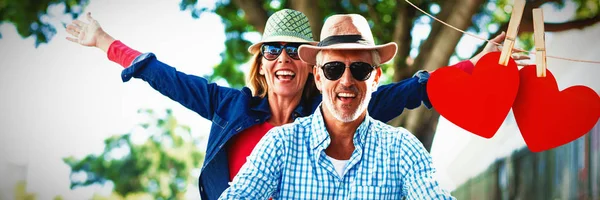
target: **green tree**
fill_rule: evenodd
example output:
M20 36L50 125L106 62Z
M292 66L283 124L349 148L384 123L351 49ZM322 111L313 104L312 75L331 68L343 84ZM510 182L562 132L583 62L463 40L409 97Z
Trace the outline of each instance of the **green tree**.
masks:
M17 200L36 200L38 199L38 195L34 192L27 191L27 182L25 181L18 181L14 186L14 199ZM62 196L60 195L58 195L54 197L53 200L63 200Z
M27 183L24 181L20 181L16 183L14 187L14 199L17 200L35 200L37 199L37 195L35 193L29 192L26 189Z
M56 33L56 29L47 19L48 15L47 11L49 6L56 5L60 5L64 6L63 15L68 15L75 19L80 15L84 7L88 4L88 0L0 0L0 24L5 23L10 23L14 24L19 34L23 37L33 36L36 40L36 47L40 44L48 42ZM59 18L63 16L52 16ZM0 33L0 38L2 37Z
M138 111L148 117L148 121L140 124L136 127L139 131L129 133L121 135L116 135L106 139L104 151L99 155L88 155L82 159L71 157L63 158L64 162L71 167L71 188L96 184L103 184L107 181L112 181L114 185L114 194L110 197L95 196L94 199L109 199L118 197L128 199L185 199L185 193L189 184L193 184L196 179L191 173L193 169L199 168L205 155L196 148L200 140L191 138L190 127L179 124L169 109L165 117L159 117L151 110ZM136 138L144 139L140 141Z

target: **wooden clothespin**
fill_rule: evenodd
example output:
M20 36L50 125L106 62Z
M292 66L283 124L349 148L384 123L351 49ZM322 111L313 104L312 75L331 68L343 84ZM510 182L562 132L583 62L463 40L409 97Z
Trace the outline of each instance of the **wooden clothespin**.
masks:
M534 37L536 53L536 71L537 77L546 77L546 58L545 39L544 26L543 11L541 8L532 9L533 15L534 33Z
M512 54L512 50L514 46L520 23L525 5L525 0L515 0L513 7L505 41L504 41L502 50L499 62L499 64L506 66L508 65L508 61Z

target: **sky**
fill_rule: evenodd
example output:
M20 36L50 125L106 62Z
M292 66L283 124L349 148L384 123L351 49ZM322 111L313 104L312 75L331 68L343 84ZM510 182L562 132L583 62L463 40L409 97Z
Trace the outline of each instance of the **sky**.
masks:
M181 124L189 125L195 137L207 136L211 122L158 93L141 80L134 80L123 84L120 77L122 67L109 61L101 50L81 46L66 40L67 33L57 23L57 33L49 43L35 48L33 38L22 39L11 24L1 24L0 29L3 37L0 41L0 122L0 177L6 177L0 181L0 198L4 197L15 180L26 180L28 191L37 193L40 199L50 199L57 195L73 199L87 199L95 192L107 195L111 191L111 185L90 187L73 190L69 189L69 167L60 160L68 156L82 157L89 154L100 154L104 147L103 140L111 135L128 133L142 118L136 111L141 108L150 108L160 112L170 107ZM159 59L183 72L200 76L210 74L214 65L220 62L220 54L224 49L225 36L220 18L212 13L205 13L198 19L193 19L190 14L179 10L180 0L156 1L151 3L141 0L119 1L115 0L92 1L86 8L109 34L141 52L154 52ZM448 174L464 163L456 163L458 159L482 156L477 154L465 155L473 145L490 144L490 140L475 137L446 121L441 119L432 149L433 162L440 167L442 183L451 189L461 182ZM552 70L558 70L557 79L578 80L558 84L561 89L573 84L588 85L598 92L600 88L592 76L600 67L586 65L579 68L571 63L559 63L548 67ZM496 158L524 145L509 118L497 135L505 135L494 141L500 145L494 150L503 153L490 153L486 160L477 162L476 168L480 170ZM481 41L466 37L461 40L459 54L467 55ZM568 34L555 44L556 49L572 46L567 42L573 38ZM589 45L591 49L598 47L577 39L580 49ZM198 198L197 189L191 189L188 196L193 199ZM594 53L583 54L572 51L570 55L588 57ZM572 67L572 71L551 67L558 65ZM588 39L599 31L593 32L582 30ZM53 7L50 13L60 13L61 7ZM545 13L549 21L558 15ZM198 1L210 7L214 5L210 2ZM561 54L566 53L553 50L548 46L550 52ZM554 36L548 35L548 42L552 42ZM420 27L421 31L428 32L427 27ZM249 38L259 38L255 35Z

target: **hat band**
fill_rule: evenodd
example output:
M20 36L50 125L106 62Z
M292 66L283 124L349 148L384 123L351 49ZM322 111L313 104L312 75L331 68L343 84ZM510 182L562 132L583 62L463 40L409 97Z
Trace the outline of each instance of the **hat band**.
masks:
M368 45L372 44L366 40L361 36L363 35L334 35L326 38L317 44L318 47L328 46L341 43L356 43Z

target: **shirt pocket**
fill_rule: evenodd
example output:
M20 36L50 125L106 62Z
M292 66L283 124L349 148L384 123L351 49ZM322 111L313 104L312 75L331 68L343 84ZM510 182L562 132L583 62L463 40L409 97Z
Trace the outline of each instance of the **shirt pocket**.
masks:
M350 199L363 200L385 200L389 199L390 200L401 199L401 194L399 188L386 186L381 187L375 186L357 186L351 191L350 195Z
M228 124L228 121L222 118L216 113L214 113L212 121L213 125L213 128L220 128L220 130L219 132L226 128Z

